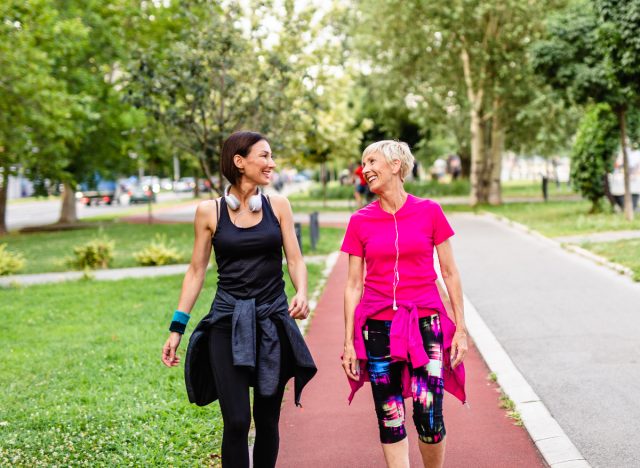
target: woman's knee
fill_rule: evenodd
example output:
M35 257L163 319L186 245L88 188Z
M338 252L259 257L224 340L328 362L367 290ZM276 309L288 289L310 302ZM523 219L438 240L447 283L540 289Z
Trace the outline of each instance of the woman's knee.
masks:
M244 412L238 412L231 415L227 415L224 419L224 432L227 434L231 434L241 436L248 434L250 428L251 420L250 411Z
M414 414L413 418L420 441L427 444L436 444L441 442L444 438L446 434L446 431L443 418L441 414L437 415L423 413Z

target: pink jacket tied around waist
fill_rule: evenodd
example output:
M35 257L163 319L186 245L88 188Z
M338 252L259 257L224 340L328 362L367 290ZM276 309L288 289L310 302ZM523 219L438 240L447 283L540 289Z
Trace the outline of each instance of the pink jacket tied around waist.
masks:
M390 351L392 359L399 361L409 361L414 368L421 367L429 362L428 356L424 349L422 337L419 327L418 308L423 308L423 304L416 304L405 301L400 301L391 324L390 337ZM368 290L355 310L354 319L354 344L356 356L360 363L360 377L358 381L348 378L351 390L348 400L350 404L355 394L369 378L366 365L367 357L362 331L368 318L383 310L392 307L392 300L369 291ZM437 307L443 335L444 352L443 357L443 366L444 388L462 402L466 403L465 382L465 371L462 363L455 368L451 369L450 355L453 336L456 330L456 326L448 316L443 307ZM405 366L402 376L403 398L412 397L409 369Z

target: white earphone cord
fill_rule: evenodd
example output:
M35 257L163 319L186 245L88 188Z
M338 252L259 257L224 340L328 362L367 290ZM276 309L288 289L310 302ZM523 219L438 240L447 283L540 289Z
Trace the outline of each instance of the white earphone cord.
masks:
M394 212L393 216L394 220L395 232L396 237L395 238L395 242L396 256L394 268L393 291L393 310L397 311L398 309L396 301L396 289L398 285L400 280L399 269L399 240L398 227L396 217Z

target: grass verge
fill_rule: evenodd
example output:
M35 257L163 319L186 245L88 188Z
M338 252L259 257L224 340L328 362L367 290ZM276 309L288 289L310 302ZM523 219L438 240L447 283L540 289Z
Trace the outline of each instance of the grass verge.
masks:
M53 466L57 465L118 466L183 466L208 465L218 459L222 432L222 422L217 403L201 408L188 403L183 379L183 367L167 369L160 362L160 350L166 338L171 306L177 302L183 276L171 276L110 282L84 281L0 290L0 295L6 316L16 318L7 323L0 339L0 344L5 351L0 381L0 466ZM206 283L180 348L180 355L184 356L187 338L199 319L207 313L215 290L216 273L212 270L207 276ZM321 277L323 265L309 265L309 290L313 292ZM285 273L287 295L292 297L294 290Z
M597 214L589 214L590 203L585 201L551 201L546 203L511 203L498 206L482 206L481 208L492 213L504 216L514 221L525 225L549 237L555 237L599 232L625 230L640 229L640 218L636 217L635 221L627 222L622 214L606 212Z
M612 262L620 264L629 268L633 271L633 277L634 281L640 281L640 239L630 239L610 242L592 243L584 243L579 246L596 254L606 258Z

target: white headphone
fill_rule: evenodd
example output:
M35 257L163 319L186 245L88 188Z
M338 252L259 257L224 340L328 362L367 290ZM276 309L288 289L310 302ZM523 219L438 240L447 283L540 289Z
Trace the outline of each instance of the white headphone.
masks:
M261 210L262 206L262 191L260 187L257 187L256 194L250 197L248 205L251 212L257 212ZM230 185L226 185L228 186L225 188L224 197L227 204L232 210L237 211L240 207L240 201L232 194L230 194Z

